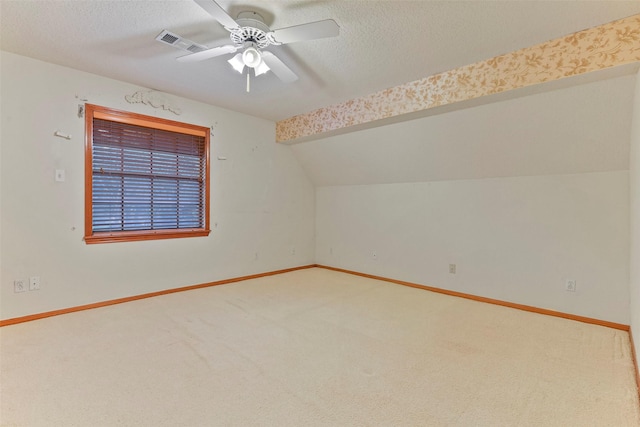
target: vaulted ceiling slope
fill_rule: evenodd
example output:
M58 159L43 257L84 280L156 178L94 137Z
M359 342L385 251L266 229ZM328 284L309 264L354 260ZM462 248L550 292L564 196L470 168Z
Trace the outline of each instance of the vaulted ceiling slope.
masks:
M171 1L45 1L1 0L0 5L0 41L2 50L101 75L271 120L278 121L497 56L619 19L640 13L640 1L445 1L293 0L289 1L235 0L218 0L219 4L235 17L240 11L258 11L272 29L330 18L335 20L342 30L339 37L274 47L274 51L301 79L286 85L269 73L254 79L250 93L246 93L244 78L232 70L226 60L220 58L189 64L174 61L182 53L156 41L156 37L164 28L196 42L210 47L228 44L228 33L192 0Z
M553 90L509 98L476 106L374 128L356 131L291 145L292 150L312 182L318 187L465 180L525 176L543 176L621 171L628 171L633 98L636 75L630 74L587 82Z

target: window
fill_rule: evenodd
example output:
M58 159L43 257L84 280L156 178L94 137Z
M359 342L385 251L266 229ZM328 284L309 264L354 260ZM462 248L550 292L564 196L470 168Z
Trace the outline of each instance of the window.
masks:
M182 123L86 104L85 172L85 243L100 243L185 237L207 236L209 231L209 128Z

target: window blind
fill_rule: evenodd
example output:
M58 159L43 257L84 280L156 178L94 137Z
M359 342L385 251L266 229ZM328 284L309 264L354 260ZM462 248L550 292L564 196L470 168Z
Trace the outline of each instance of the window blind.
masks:
M128 231L184 229L202 229L205 225L206 137L94 118L92 137L92 229L93 233Z

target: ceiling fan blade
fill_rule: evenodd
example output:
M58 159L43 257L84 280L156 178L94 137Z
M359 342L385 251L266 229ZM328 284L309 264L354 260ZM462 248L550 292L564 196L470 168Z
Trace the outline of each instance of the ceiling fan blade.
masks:
M207 12L215 19L226 28L231 29L240 28L234 19L217 3L213 0L194 0L197 4Z
M275 42L275 44L283 44L338 36L340 28L335 21L330 19L320 21L274 30L268 34L271 40Z
M277 57L273 54L267 51L261 51L262 59L275 75L283 82L288 83L298 80L298 76Z
M237 47L233 45L226 45L224 46L216 47L205 50L195 53L178 57L176 61L183 62L196 62L212 58L229 53L234 53L237 49Z

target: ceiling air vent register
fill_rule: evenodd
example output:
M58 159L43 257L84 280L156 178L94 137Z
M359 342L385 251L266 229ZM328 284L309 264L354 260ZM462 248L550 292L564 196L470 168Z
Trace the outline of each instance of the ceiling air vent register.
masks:
M188 52L195 53L200 52L207 49L207 47L203 45L200 45L171 32L164 30L156 38L156 40L169 45Z

